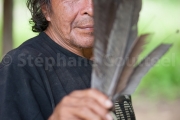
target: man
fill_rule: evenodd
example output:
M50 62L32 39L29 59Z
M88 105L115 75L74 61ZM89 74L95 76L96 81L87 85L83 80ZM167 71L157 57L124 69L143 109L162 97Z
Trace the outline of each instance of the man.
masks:
M52 120L110 120L113 118L109 113L109 109L111 109L113 105L111 101L102 93L94 89L89 89L90 85L92 65L92 54L91 50L93 46L94 37L93 36L93 11L92 0L28 0L27 4L32 14L33 30L35 32L41 32L38 36L27 41L17 48L11 51L5 56L0 65L0 120L43 120L47 119Z

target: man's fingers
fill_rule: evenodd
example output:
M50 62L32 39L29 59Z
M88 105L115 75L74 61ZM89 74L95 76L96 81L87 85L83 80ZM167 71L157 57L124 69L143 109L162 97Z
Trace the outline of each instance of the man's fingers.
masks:
M65 97L64 100L65 102L66 100L66 104L64 101L64 105L70 106L73 107L86 107L90 109L94 112L100 116L105 119L107 119L107 117L109 117L108 111L109 113L108 109L104 108L104 106L103 106L98 103L93 99L89 98L82 98L80 99L76 97L72 97L72 96L70 97ZM68 100L68 104L67 102ZM62 102L63 104L63 101Z
M103 120L103 118L95 113L91 110L86 107L76 107L76 110L73 110L75 116L79 116L81 118L79 119L88 120Z
M93 89L89 89L89 90L76 91L71 93L70 95L64 97L61 101L57 106L52 115L50 118L53 118L50 120L58 120L58 119L62 120L73 119L92 120L112 120L112 119L111 115L108 114L109 108L111 108L113 104L112 103L108 98L107 96L97 90Z
M98 102L98 103L106 108L111 108L113 105L113 103L109 100L107 96L95 89L87 89L89 90L80 91L76 91L71 93L70 96L82 98L86 97L90 98L88 97L92 98Z

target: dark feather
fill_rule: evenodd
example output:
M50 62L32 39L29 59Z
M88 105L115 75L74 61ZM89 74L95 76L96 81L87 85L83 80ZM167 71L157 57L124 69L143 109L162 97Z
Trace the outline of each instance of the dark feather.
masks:
M119 0L121 2L117 2L118 0L95 0L94 3L94 12L95 30L94 34L95 38L94 53L94 62L95 64L93 68L92 79L92 87L98 89L110 97L112 97L113 93L115 90L114 88L118 81L123 67L123 63L122 59L129 53L127 51L128 47L135 39L137 35L137 23L139 15L139 12L141 8L141 0Z
M134 69L134 67L137 61L139 55L142 51L143 50L143 46L144 46L146 42L146 38L150 35L149 34L145 34L145 35L140 36L134 43L133 47L131 49L131 53L129 55L128 59L126 61L125 65L121 74L120 80L118 81L117 88L115 92L115 93L119 93L121 91L125 88L128 81Z
M132 94L136 89L141 80L150 69L151 68L152 68L157 61L167 52L172 45L170 44L162 44L160 45L151 52L148 56L143 59L145 60L142 60L138 66L136 66L133 72L130 77L128 82L127 85L123 86L124 90L120 91L118 91L114 97L114 99L118 98L121 95L128 94Z

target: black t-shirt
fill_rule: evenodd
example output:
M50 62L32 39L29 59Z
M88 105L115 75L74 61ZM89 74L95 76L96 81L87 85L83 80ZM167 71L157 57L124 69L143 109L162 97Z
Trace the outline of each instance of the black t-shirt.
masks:
M17 48L9 52L4 58L0 64L0 120L44 120L48 119L56 105L59 103L64 96L75 90L80 90L90 88L92 65L92 61L81 57L65 49L57 44L43 32L37 36L27 41Z

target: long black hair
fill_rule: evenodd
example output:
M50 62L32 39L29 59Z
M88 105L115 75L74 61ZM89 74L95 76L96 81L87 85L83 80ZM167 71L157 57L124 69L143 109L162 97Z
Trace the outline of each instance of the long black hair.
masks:
M43 15L42 9L41 9L44 4L46 6L48 10L51 10L51 5L50 0L27 0L27 6L31 13L32 18L31 18L29 22L30 22L31 25L32 23L32 31L35 32L41 32L45 30L46 30L46 29L48 26L48 21L46 19L44 13Z

